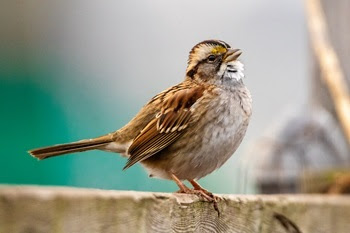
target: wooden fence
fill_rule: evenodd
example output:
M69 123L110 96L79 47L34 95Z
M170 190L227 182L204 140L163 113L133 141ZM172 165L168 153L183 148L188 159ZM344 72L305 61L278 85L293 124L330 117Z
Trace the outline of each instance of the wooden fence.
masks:
M344 196L312 195L222 195L223 200L219 202L220 216L215 211L212 204L200 200L195 196L179 194L172 194L101 190L55 187L1 186L0 191L0 233L58 233L65 232L69 233L80 232L94 233L125 232L219 232L256 233L350 233L350 197Z

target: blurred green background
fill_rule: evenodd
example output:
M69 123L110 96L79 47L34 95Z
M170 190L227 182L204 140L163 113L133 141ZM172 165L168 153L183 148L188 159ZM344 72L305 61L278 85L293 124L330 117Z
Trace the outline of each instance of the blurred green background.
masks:
M128 122L141 106L157 93L183 79L189 50L200 41L213 38L221 39L243 50L242 60L246 65L246 83L254 96L254 115L246 137L240 148L225 166L202 180L201 184L215 193L250 193L255 191L246 176L245 165L241 163L241 158L250 141L257 137L268 123L272 121L274 110L301 104L305 100L307 56L305 20L301 1L254 0L246 1L156 1L82 1L78 0L50 1L37 0L33 1L5 1L0 8L0 99L1 103L0 124L1 137L0 172L0 184L13 184L64 185L73 186L112 189L172 192L178 189L173 182L149 178L139 164L123 172L122 168L126 161L117 154L95 151L59 157L39 162L28 155L26 151L34 148L94 137L116 130Z

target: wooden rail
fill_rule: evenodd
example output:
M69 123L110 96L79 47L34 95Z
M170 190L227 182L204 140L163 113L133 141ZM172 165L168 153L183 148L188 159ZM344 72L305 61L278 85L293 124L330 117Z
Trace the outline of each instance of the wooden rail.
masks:
M116 232L215 232L264 233L349 233L350 225L350 197L340 196L305 195L278 195L274 196L234 195L222 195L223 199L219 204L220 216L214 210L212 204L200 201L196 196L177 194L151 193L70 188L42 187L2 186L0 190L0 233L14 233L33 232L38 233L85 232L92 233L99 232L103 233Z

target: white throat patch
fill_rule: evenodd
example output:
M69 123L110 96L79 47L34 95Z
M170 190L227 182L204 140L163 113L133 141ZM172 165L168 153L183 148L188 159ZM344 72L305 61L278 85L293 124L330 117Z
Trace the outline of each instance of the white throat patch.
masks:
M235 60L237 61L233 61L226 64L222 64L218 73L219 76L223 78L221 79L234 79L237 81L238 81L244 78L244 72L243 74L244 69L244 65L239 61Z

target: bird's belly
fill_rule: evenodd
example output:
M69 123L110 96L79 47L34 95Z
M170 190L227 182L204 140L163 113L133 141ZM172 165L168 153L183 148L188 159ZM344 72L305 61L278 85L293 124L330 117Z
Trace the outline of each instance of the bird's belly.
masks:
M236 150L241 142L246 131L247 125L242 121L236 121L229 124L223 124L223 123L205 126L203 127L203 131L202 137L194 138L192 142L198 144L198 146L192 153L190 145L188 148L187 158L180 162L179 166L175 168L180 179L199 179L209 174L223 165L232 155Z
M198 179L207 175L223 165L231 156L235 151L241 142L246 131L249 119L249 116L245 115L241 109L234 105L229 106L225 105L221 109L209 110L199 121L197 127L191 128L185 132L183 136L173 144L160 153L144 161L143 163L151 176L170 179L169 172L174 173L180 180L191 179Z

